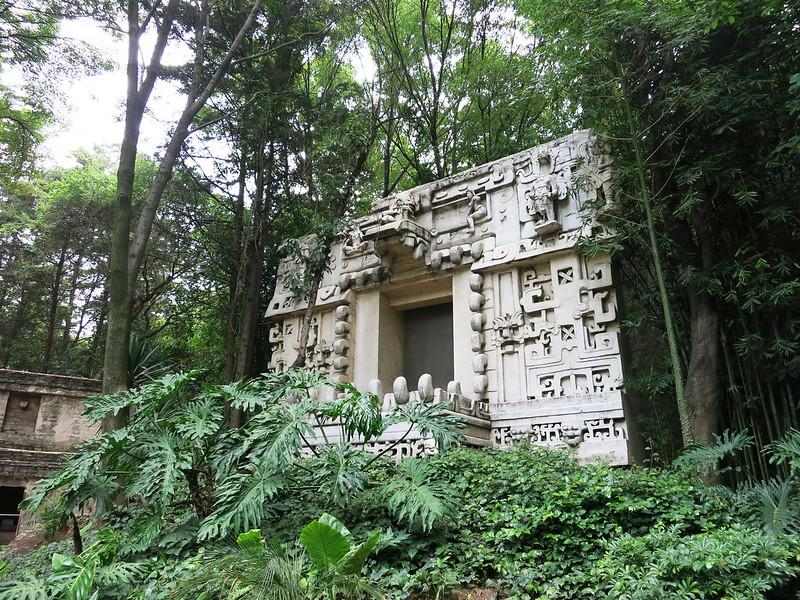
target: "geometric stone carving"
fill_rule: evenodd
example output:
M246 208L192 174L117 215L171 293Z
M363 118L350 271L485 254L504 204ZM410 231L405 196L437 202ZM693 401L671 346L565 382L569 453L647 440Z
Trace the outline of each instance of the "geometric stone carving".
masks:
M364 388L375 378L393 382L393 392L384 397L401 404L438 394L468 411L473 409L490 418L493 444L501 448L520 441L570 449L581 460L597 459L619 464L627 463L627 431L623 406L624 379L619 344L619 320L610 259L603 255L584 257L577 251L580 239L610 233L595 208L613 202L608 159L589 131L578 131L568 136L452 176L377 200L370 213L356 220L331 250L330 269L322 281L307 349L295 349L305 304L291 295L289 281L298 264L289 258L280 265L275 293L266 315L275 323L270 331L273 369L287 368L296 352L307 351L310 365ZM403 306L422 306L444 300L452 302L455 383L443 392L426 380L410 391L403 366ZM436 348L414 348L414 352L436 352Z

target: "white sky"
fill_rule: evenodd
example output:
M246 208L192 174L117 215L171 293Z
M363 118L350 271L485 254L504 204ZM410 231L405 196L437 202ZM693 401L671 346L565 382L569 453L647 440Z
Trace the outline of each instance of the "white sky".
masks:
M127 39L103 29L90 18L61 22L61 36L87 43L99 50L103 57L114 64L112 69L93 76L86 75L72 80L67 79L60 87L61 96L56 104L56 122L45 129L45 141L40 148L41 165L46 167L74 165L76 151L100 149L114 162L122 139L123 129L124 103L126 88L125 67L127 59ZM152 155L166 144L169 131L179 116L186 100L173 82L158 81L148 104L148 109L141 126L139 152ZM361 48L351 57L357 78L363 81L375 78L376 66L365 49ZM165 52L163 63L167 65L184 63L192 58L189 49L171 41ZM146 64L155 36L150 32L142 37L142 54L139 64ZM13 89L21 84L21 75L12 71L4 71L0 77L3 83ZM225 153L224 147L209 149L213 154Z
M45 166L68 166L74 164L74 153L81 149L103 148L113 155L117 152L122 138L125 94L126 90L125 67L127 59L127 40L102 29L88 18L61 23L62 36L86 42L97 48L106 59L114 63L113 69L93 76L87 76L65 82L62 88L61 106L56 115L57 121L46 129L41 153ZM139 152L150 154L166 143L169 128L177 119L184 105L184 99L171 82L159 81L156 85L142 124ZM178 64L187 59L188 50L171 44L165 53L164 64ZM148 57L153 39L153 35L145 35L142 41L144 60Z

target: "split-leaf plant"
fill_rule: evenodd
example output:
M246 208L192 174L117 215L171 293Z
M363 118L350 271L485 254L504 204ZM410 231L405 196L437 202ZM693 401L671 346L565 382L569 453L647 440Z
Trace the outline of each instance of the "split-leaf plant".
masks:
M409 479L408 469L391 464L385 456L414 431L432 437L441 452L458 440L458 419L439 403L409 403L382 415L380 399L349 384L333 384L321 374L303 369L264 375L249 382L221 385L204 385L199 371L168 374L134 390L87 399L86 416L98 423L124 409L132 415L124 428L102 433L82 445L57 473L40 483L25 502L25 510L35 510L54 501L66 516L92 505L98 518L112 509L133 515L125 527L131 534L130 547L141 553L177 530L199 542L233 536L259 526L271 513L271 503L312 487L344 508L368 492L370 498L384 498L396 521L429 529L448 512L442 488L422 472ZM363 448L376 441L387 428L398 423L407 425L395 443L385 445L380 452L370 454ZM241 427L227 426L224 412L232 408L248 415ZM325 387L336 389L334 394L319 394ZM380 464L380 477L373 476Z

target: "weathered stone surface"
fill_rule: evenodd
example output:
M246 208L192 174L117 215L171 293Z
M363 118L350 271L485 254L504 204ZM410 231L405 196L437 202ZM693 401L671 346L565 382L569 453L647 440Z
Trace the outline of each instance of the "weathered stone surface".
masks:
M468 400L485 403L489 407L494 446L505 447L521 440L570 450L581 460L604 460L616 465L628 463L627 430L623 409L623 379L618 340L619 326L610 260L607 256L581 257L576 246L581 238L603 236L609 232L595 210L599 202L612 202L609 163L589 131L579 131L555 141L377 201L369 214L358 221L331 250L329 271L321 284L307 348L297 348L304 305L291 295L288 275L298 265L289 259L280 266L278 285L266 315L273 321L271 369L281 369L291 364L298 352L305 352L313 367L348 378L363 389L376 377L387 384L405 375L403 361L409 350L403 327L404 310L440 303L453 303L453 374ZM344 370L328 356L346 350L348 361ZM406 402L408 391L395 391L394 403ZM410 348L426 357L437 348Z
M94 435L98 429L83 416L83 398L101 392L101 383L95 380L55 375L0 369L0 486L7 488L23 488L27 491L36 481L49 475L58 468L73 447ZM28 545L40 539L34 531L34 523L23 514L20 518L19 530Z

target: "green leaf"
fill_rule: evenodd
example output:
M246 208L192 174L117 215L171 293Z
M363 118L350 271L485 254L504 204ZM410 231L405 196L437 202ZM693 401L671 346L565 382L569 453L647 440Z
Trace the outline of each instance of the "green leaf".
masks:
M418 526L424 531L430 531L436 523L440 521L449 514L452 508L447 500L452 491L447 485L434 479L430 471L429 464L419 459L409 459L399 464L397 475L382 488L390 511L398 520L403 521L412 526Z
M0 600L51 600L52 596L48 585L44 580L31 578L21 581L11 582L9 587L0 591Z
M264 538L260 529L251 529L249 531L239 534L236 541L239 548L248 555L257 555L263 553L265 542Z
M59 553L53 553L51 560L51 567L54 573L62 573L73 569L77 567L77 565L72 557Z
M360 573L366 560L375 549L380 541L381 536L379 532L375 532L370 535L366 541L352 548L348 552L341 560L337 568L338 572L344 575L356 575Z
M319 520L313 521L304 527L300 534L300 541L315 567L319 570L325 572L332 570L337 563L350 551L351 544L347 537L336 527L321 521L324 516Z
M328 513L323 513L318 519L318 521L327 525L334 529L349 540L353 539L352 538L352 534L343 523L334 516Z
M90 561L82 567L75 578L66 589L66 600L88 600L94 584L96 565L95 561Z

